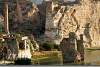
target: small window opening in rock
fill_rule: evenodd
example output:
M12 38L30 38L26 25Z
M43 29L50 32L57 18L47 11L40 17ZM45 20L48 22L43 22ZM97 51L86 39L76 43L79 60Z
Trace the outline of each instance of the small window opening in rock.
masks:
M24 42L20 42L19 45L19 49L21 50L25 49L25 47Z

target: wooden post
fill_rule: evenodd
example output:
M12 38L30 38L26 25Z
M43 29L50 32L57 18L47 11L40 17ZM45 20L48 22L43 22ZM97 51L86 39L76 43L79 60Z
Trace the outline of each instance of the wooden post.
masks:
M5 23L4 24L4 28L6 33L9 34L9 28L8 15L8 2L7 1L9 0L4 0L4 19Z

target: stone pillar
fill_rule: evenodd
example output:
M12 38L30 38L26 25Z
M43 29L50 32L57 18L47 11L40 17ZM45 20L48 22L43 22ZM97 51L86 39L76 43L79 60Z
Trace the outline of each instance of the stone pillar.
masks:
M83 34L80 35L80 40L77 40L77 49L80 53L83 61L84 59L84 49L83 38Z
M26 49L27 44L26 41L28 40L24 40L25 47L25 51Z
M70 46L74 49L77 50L77 41L76 34L74 32L70 32L69 35Z
M59 44L60 43L59 39L60 40L58 37L58 31L57 26L54 25L56 25L53 19L53 12L54 14L53 9L53 2L51 1L47 1L46 4L46 18L45 31L45 37L48 39L45 39L56 43ZM56 18L55 17L55 19L56 19Z
M46 27L45 25L46 30L50 30L52 26L52 2L51 1L47 1L46 4Z
M52 13L52 1L46 1L46 18L45 31L45 36L47 39L45 40L49 40L52 41L55 37L55 31L53 22Z
M70 45L69 38L63 38L61 42L60 43L60 49L64 55L66 52L70 47Z
M5 21L4 25L5 31L8 35L9 33L9 28L8 15L8 2L7 1L9 0L4 0L4 23Z

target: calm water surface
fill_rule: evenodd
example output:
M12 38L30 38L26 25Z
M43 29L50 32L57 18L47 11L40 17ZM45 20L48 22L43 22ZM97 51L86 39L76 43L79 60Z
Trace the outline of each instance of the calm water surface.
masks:
M100 65L100 50L86 50L85 53L85 60L84 60L86 64L93 65Z

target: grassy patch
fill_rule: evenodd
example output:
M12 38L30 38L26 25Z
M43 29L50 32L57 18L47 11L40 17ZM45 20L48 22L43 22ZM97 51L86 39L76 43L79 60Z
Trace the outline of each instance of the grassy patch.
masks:
M44 55L40 54L42 55L33 55L32 59L32 63L35 64L45 65L56 64L62 64L62 59L61 61L62 57L62 56L57 55L60 53L56 52L47 52L45 53L44 51Z

